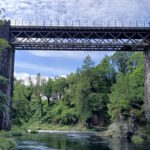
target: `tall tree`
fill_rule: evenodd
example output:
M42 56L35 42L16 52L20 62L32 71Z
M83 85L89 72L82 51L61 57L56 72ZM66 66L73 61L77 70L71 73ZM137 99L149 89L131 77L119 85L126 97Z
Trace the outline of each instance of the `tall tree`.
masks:
M126 119L132 116L136 117L137 120L142 121L144 120L144 75L143 55L140 53L133 53L128 59L127 65L128 71L126 74L120 73L119 74L117 78L117 83L113 85L112 91L110 95L109 94L110 102L108 105L109 113L113 121L114 120L117 118L123 117Z
M40 108L41 114L41 118L44 114L43 109L42 96L42 89L41 84L42 82L40 72L38 75L37 73L36 81L35 90L35 94L38 99L38 101Z
M28 78L29 82L29 85L25 87L25 90L23 92L24 95L29 102L31 101L31 98L33 94L33 83L31 79L31 77Z
M52 95L53 89L53 81L50 77L48 80L49 81L43 80L42 81L42 94L47 97L48 102L48 106L50 103L50 99Z
M94 62L89 55L87 56L86 57L83 62L82 69L84 71L86 71L92 68L93 68L95 63Z
M13 113L12 118L13 116L13 122L14 124L20 126L24 124L22 123L29 121L30 115L30 110L29 105L30 105L29 101L30 103L29 99L26 98L29 98L24 95L26 94L24 94L27 89L27 88L22 81L17 81L17 79L14 83L14 87L13 102Z
M122 72L123 74L127 73L128 69L127 67L127 63L129 58L132 54L132 52L116 52L112 57L112 62L115 68L116 68L118 72Z
M56 79L53 85L53 89L55 93L56 92L59 96L60 100L64 94L65 90L68 86L67 81L65 78L61 77L57 78L59 79Z
M100 69L101 67L94 68L94 63L90 57L88 55L84 60L82 68L80 70L80 76L78 76L78 80L76 88L76 103L77 111L79 114L80 118L80 122L84 125L88 124L88 125L92 124L97 125L100 123L103 127L105 121L108 120L107 109L106 104L108 100L108 98L106 94L104 93L108 93L106 80L106 76L109 80L110 77L107 75L111 74ZM105 65L108 63L102 63L104 64L103 66L105 69L109 66ZM101 76L100 74L101 71Z

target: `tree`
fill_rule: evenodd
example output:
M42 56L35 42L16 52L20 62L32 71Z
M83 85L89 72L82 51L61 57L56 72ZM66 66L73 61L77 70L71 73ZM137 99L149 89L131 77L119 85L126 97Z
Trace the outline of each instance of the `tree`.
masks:
M35 96L37 97L40 108L41 114L41 118L44 114L43 110L42 97L42 89L41 84L42 82L40 73L39 75L38 73L36 79L35 92Z
M20 126L24 124L22 123L29 121L30 115L30 110L29 105L30 105L29 101L30 102L28 98L27 100L28 96L27 98L24 94L27 89L27 88L23 83L22 81L18 81L16 80L14 84L14 88L13 101L13 122L15 125L19 125Z
M58 95L59 93L59 97L61 100L63 93L64 95L65 89L66 88L68 87L67 80L65 78L61 77L57 78L59 79L56 79L53 85L53 91L57 93Z
M50 99L52 95L53 89L53 81L50 77L48 80L49 81L43 80L42 81L42 94L47 97L48 103L49 106L50 104Z
M112 58L112 62L114 66L118 72L122 72L123 74L127 73L128 69L127 64L129 58L132 54L132 52L117 52L112 56L111 60Z
M128 115L128 113L130 109L130 101L132 97L133 93L131 92L133 92L131 88L131 84L129 82L129 77L124 75L125 74L120 74L119 79L115 85L113 86L112 93L111 92L109 99L110 97L110 103L108 104L109 114L111 115L112 119L119 119L119 118L121 115L124 116Z
M110 70L109 63L105 58L100 65L95 68L93 66L94 62L92 61L90 57L86 57L84 61L83 65L80 71L80 76L79 74L78 79L76 87L76 105L77 111L80 117L80 122L84 125L88 124L89 125L93 125L91 124L97 125L101 124L101 126L105 126L103 125L109 120L107 112L107 106L108 98L107 94L111 91L107 88L112 84L108 85L107 83L109 79L111 83L111 78L109 68ZM103 65L103 70L102 68Z
M93 62L91 58L88 54L88 57L87 55L83 62L82 69L80 70L85 71L86 71L94 67L94 63L95 65L94 60Z
M109 94L110 102L108 105L108 108L110 116L111 116L112 120L118 119L121 117L120 116L126 119L131 118L129 117L134 116L137 120L141 121L140 122L144 120L144 75L143 71L144 73L143 57L141 53L133 53L128 59L127 66L128 70L129 71L125 73L127 74L119 73L117 79L117 83L113 85L112 91L110 95Z
M105 87L103 88L108 88L109 92L110 90L110 86L111 88L112 84L116 82L116 76L117 74L115 69L111 62L111 57L105 56L107 57L104 57L100 64L96 67L96 71L99 77L99 79L101 79L101 81L100 81L102 86L101 87L101 88ZM106 84L105 86L103 85Z
M107 56L96 66L94 66L94 63L90 57L91 56L86 57L81 68L79 68L76 72L69 75L65 78L58 78L54 80L49 79L48 81L42 80L40 74L37 74L36 85L29 84L33 86L27 86L20 84L15 84L14 107L20 118L20 120L24 120L23 115L27 114L27 107L30 103L30 111L32 115L31 121L35 120L38 121L42 121L39 123L49 123L67 125L74 125L78 124L89 127L96 126L106 126L112 120L113 121L117 119L131 119L134 117L141 123L145 120L143 116L144 116L144 76L143 53L125 53L123 54L115 54L109 57ZM53 92L59 94L60 101L50 102L50 98ZM47 97L47 101L42 100L42 95ZM32 90L34 92L31 97Z
M30 76L28 80L29 80L29 85L25 87L24 91L23 92L24 95L26 99L30 102L31 100L31 98L33 94L33 84L31 78Z

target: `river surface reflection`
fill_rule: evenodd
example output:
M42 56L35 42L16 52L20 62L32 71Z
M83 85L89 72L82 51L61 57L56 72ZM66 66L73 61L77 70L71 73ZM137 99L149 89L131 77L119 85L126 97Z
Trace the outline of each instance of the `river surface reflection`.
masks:
M116 141L108 139L103 139L99 137L96 136L95 133L82 133L76 132L72 133L67 132L61 133L63 132L53 132L51 133L46 133L32 134L28 134L25 136L17 138L17 150L150 150L150 145L146 144L140 145L135 145L126 141L127 140L123 139L120 141L116 140Z

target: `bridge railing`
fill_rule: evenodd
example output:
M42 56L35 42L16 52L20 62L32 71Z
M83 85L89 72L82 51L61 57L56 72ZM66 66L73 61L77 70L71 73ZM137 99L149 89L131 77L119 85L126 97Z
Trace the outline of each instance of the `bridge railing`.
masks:
M65 20L42 20L44 21L38 20L22 20L16 19L18 20L11 20L11 25L14 26L67 26L84 27L150 27L150 22L148 21L141 20L135 21L125 21L109 20L97 20L99 21L95 20L97 21L92 20L94 21L86 20L69 20L71 21Z

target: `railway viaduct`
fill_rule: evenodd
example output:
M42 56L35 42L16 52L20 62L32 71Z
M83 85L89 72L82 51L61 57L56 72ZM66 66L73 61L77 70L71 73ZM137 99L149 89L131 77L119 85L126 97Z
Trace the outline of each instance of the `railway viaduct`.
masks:
M0 61L0 75L8 78L8 82L7 86L0 85L0 89L9 96L9 100L7 104L10 109L11 110L12 104L13 84L14 64L14 60L15 50L39 50L43 51L47 50L60 51L105 51L143 51L144 55L144 62L145 68L144 72L145 78L145 101L146 117L149 123L150 121L150 27L145 25L141 26L110 26L112 25L107 26L93 25L87 26L68 24L65 21L65 25L60 26L59 22L57 25L48 25L46 26L44 22L43 25L22 25L12 25L10 21L4 21L4 25L0 26L0 38L3 38L7 40L12 47L5 49L2 53L2 58ZM0 125L0 129L10 130L11 126L11 111L8 112L1 114Z

